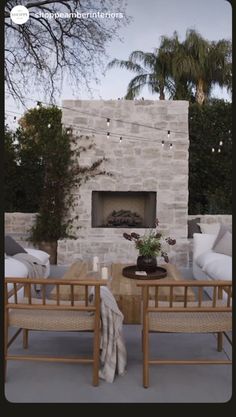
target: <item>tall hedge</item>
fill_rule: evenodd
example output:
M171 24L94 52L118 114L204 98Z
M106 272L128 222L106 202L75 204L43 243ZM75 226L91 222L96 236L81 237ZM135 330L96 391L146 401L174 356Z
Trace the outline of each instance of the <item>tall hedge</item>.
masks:
M232 117L232 107L231 103L220 100L214 100L202 106L195 104L190 104L189 113L189 132L190 138L189 161L189 214L231 214L232 210L232 190L231 186L232 178L232 137L231 133ZM222 146L219 145L220 141L224 142ZM213 147L216 152L211 152ZM220 154L217 149L220 149Z

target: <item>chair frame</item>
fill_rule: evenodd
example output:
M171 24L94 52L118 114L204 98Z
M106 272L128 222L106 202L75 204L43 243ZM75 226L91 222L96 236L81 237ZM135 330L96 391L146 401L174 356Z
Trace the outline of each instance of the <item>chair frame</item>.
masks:
M175 313L182 312L186 313L201 312L232 312L231 300L232 294L232 281L226 281L220 280L216 281L198 280L191 281L183 280L178 281L164 280L157 281L145 280L141 280L138 284L142 289L143 315L142 345L143 355L143 386L148 389L149 383L149 365L157 364L172 365L191 365L204 364L208 365L213 364L232 364L232 360L210 360L206 359L200 360L149 360L149 332L160 332L153 330L149 330L149 313L158 312L171 312ZM159 287L165 287L169 287L169 306L158 306L158 293ZM178 307L173 305L173 299L174 287L184 287L184 306ZM198 288L197 306L188 306L187 294L189 286ZM212 305L207 307L202 304L203 291L204 287L213 287L213 294ZM223 333L232 346L232 342L226 332L217 332L217 350L220 351L223 349ZM155 287L155 307L149 306L149 287ZM223 291L227 292L227 299L226 306L217 306L217 300L222 299Z
M6 277L4 285L4 365L5 381L7 373L7 360L39 361L56 362L93 364L93 385L96 386L99 384L99 360L100 338L100 286L107 284L104 280L72 280L54 279L46 280L43 278L34 279L22 278L16 278ZM35 310L81 311L86 312L92 312L94 315L94 325L93 358L71 357L67 357L63 356L59 357L52 356L24 355L14 355L8 354L8 349L21 332L23 330L23 347L28 348L28 333L30 329L19 328L8 342L9 312L10 309L14 309ZM85 286L85 296L84 305L76 305L74 298L74 286ZM32 303L31 288L36 285L42 285L42 304L36 304ZM71 290L70 305L65 305L59 303L64 300L60 296L60 285L69 285ZM55 285L57 290L56 295L56 304L47 304L46 293L46 285ZM24 285L25 295L28 303L18 302L17 291ZM89 303L88 298L88 286L94 286L94 296L93 303ZM6 285L13 284L13 290L8 293ZM8 301L14 294L14 303Z

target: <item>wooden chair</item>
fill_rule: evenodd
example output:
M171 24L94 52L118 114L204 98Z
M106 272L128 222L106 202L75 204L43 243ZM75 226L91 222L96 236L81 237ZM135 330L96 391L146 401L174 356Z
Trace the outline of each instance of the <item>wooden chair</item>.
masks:
M206 359L198 360L155 360L149 358L149 332L174 333L217 333L218 337L217 343L218 351L221 351L223 347L223 333L232 345L232 343L227 333L232 330L232 305L231 301L232 293L232 281L189 281L183 280L178 282L165 280L155 281L140 281L137 285L142 287L142 292L143 314L142 321L143 325L142 336L143 362L143 385L146 389L149 385L149 365L158 364L190 365L201 364L232 364L231 360L210 360ZM173 296L175 288L180 286L184 287L184 302L173 302ZM164 286L168 288L170 296L168 302L158 301L159 288ZM204 287L213 287L213 299L209 301L203 301L203 291ZM197 289L197 301L191 302L187 300L187 294L190 287ZM155 287L155 300L150 300L149 295L149 291L150 287ZM222 294L223 290L227 294L226 299L222 300Z
M7 365L7 360L23 360L27 361L31 360L52 362L81 363L85 364L89 363L93 363L93 385L97 386L99 382L99 375L98 377L99 365L100 329L100 286L107 284L102 280L74 280L52 279L48 280L42 279L12 278L5 278L5 283L4 338L4 347L5 377L6 379ZM76 357L64 357L29 355L13 355L8 353L8 349L13 342L23 329L23 344L24 348L28 348L28 334L29 330L50 331L75 331L77 332L84 331L94 332L93 347L93 356L88 358ZM85 301L74 301L74 286L85 286ZM63 301L60 296L60 285L70 285L71 297L70 301ZM57 295L56 300L48 300L46 297L46 285L55 285L57 290ZM35 285L42 285L42 299L33 299L31 293L31 288ZM88 302L88 286L94 286L95 290L94 300L93 304ZM20 285L24 285L26 297L18 301L17 291ZM13 295L9 295L7 289L8 284L13 284L14 288L14 302L9 302L9 298ZM8 329L10 326L19 328L9 342L8 340Z

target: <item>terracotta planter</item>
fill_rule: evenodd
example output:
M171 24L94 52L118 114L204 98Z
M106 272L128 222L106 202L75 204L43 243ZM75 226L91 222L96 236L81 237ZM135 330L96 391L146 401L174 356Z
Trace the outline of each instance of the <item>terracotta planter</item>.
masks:
M50 255L49 262L50 260L50 264L57 264L57 241L49 241L51 242L41 241L43 242L38 242L38 248L46 252Z
M156 270L157 266L157 262L156 257L142 256L138 256L137 261L137 266L139 270L146 271L147 273L149 272L153 272Z

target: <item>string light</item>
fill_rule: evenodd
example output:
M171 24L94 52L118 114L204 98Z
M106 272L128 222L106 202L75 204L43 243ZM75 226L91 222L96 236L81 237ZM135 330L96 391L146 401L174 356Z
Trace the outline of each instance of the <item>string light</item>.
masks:
M212 148L212 153L216 152L215 151L215 148Z
M110 125L110 118L107 118L107 127L111 126Z
M161 143L162 144L162 148L164 148L165 141L163 139Z
M67 135L68 134L72 133L72 129L70 128L69 127L66 131Z
M170 136L170 130L168 130L167 134L168 140Z
M51 124L49 122L48 127L49 128L51 128Z
M173 144L171 142L169 146L171 151L172 147L173 149Z
M41 102L39 101L37 101L36 109L39 110L40 106L41 106Z
M220 147L219 149L218 147L218 153L222 152L221 151Z
M14 122L16 122L17 117L15 115L14 118Z
M119 142L121 143L122 142L122 138L121 136Z
M111 138L110 137L110 132L107 132L107 139Z
M219 146L223 146L223 141L220 141L219 144Z

